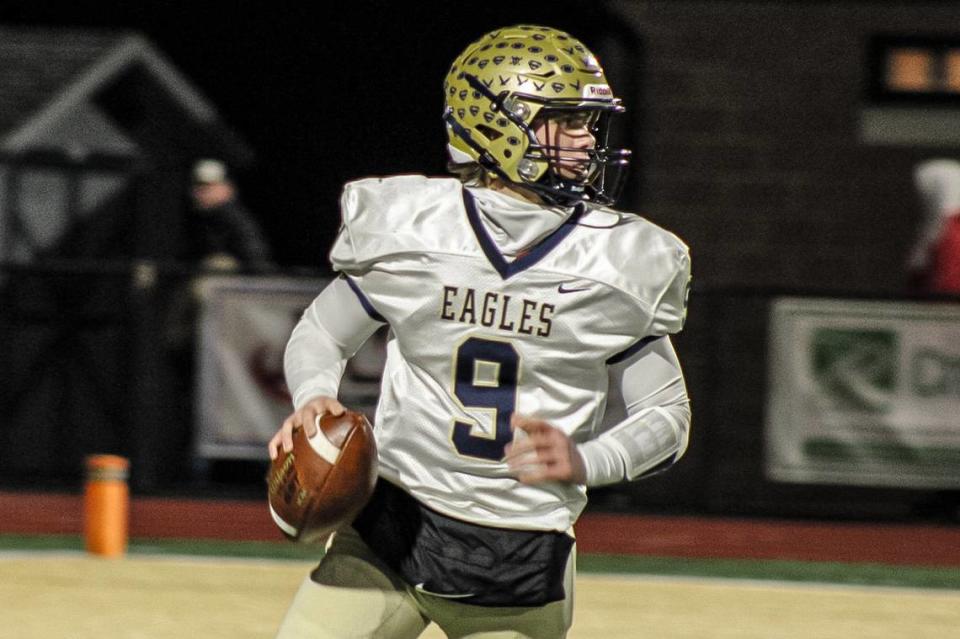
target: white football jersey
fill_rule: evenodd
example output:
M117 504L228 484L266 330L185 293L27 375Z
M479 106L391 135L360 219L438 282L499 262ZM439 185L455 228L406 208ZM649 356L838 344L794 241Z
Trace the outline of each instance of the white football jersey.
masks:
M565 483L521 484L511 476L504 459L504 446L511 441L510 416L515 412L544 419L581 443L598 435L607 396L607 364L648 338L675 332L683 326L689 271L688 249L678 238L640 217L607 209L580 207L560 226L528 252L510 262L503 257L485 229L472 194L456 179L403 176L348 183L342 198L343 224L331 254L332 265L347 276L370 314L390 323L391 336L375 423L382 476L405 488L427 506L450 516L478 524L520 529L569 530L587 502L584 487Z

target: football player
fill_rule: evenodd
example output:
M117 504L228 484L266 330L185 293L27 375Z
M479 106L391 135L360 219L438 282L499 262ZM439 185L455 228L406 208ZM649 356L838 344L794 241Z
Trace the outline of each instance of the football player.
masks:
M340 275L307 308L286 349L285 370L296 408L268 445L271 457L291 448L291 430L302 426L312 436L319 414L344 411L336 397L345 362L378 327L389 324L388 352L375 421L380 479L374 496L352 525L332 535L321 563L303 583L281 625L279 637L417 637L432 620L451 637L564 637L571 624L574 564L573 525L585 505L587 488L640 478L673 464L687 447L690 412L682 372L668 336L683 327L689 278L688 249L678 238L639 216L612 209L630 152L608 147L609 120L623 111L594 55L574 37L552 28L523 25L493 31L469 46L453 64L443 86L452 178L405 176L363 179L346 185L341 201L343 222L330 257ZM609 377L624 400L626 418L608 428L603 428Z

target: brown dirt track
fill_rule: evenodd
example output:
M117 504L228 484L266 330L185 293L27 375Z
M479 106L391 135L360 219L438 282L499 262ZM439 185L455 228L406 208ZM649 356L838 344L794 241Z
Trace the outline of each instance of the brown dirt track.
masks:
M960 527L925 525L833 523L777 520L585 514L577 524L579 552L679 557L773 559L879 563L924 566L960 566ZM266 511L265 501L227 501L134 497L131 504L130 531L131 538L185 538L283 541ZM0 492L0 533L77 535L82 533L82 499L80 495Z

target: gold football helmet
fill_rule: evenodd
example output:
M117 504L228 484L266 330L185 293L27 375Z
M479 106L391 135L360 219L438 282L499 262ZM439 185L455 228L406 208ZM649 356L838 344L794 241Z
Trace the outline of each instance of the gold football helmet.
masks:
M519 25L490 32L469 46L454 62L444 82L445 102L444 118L448 134L452 172L460 173L478 164L489 174L534 191L551 204L571 205L584 200L611 205L619 193L630 154L629 150L607 148L610 116L624 111L620 99L615 97L595 56L580 42L564 32L544 26ZM533 131L541 120L569 117L575 114L583 115L597 144L589 150L588 168L572 177L571 172L558 170L564 153L580 153L584 151L540 143Z

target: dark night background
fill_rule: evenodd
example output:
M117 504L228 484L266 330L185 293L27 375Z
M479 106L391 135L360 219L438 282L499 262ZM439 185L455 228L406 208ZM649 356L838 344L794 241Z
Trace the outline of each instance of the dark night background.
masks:
M363 176L407 172L443 174L445 136L440 119L442 107L441 83L451 62L467 44L494 27L525 22L542 23L572 32L588 44L605 22L601 9L589 2L491 2L471 4L358 0L342 3L123 2L118 0L59 3L28 1L3 2L0 23L133 30L144 34L212 101L226 121L250 143L256 155L254 164L236 172L242 196L264 225L281 265L326 268L326 254L337 226L339 191L345 181Z
M621 205L675 232L691 246L695 275L689 322L676 342L695 407L695 435L681 465L669 473L604 496L613 510L657 509L731 514L853 518L960 518L956 492L912 488L799 484L770 480L764 463L771 306L782 295L840 299L906 299L904 264L922 218L911 176L920 160L960 155L960 96L941 104L920 99L890 105L868 91L878 66L871 52L878 37L923 37L960 47L960 3L909 0L555 1L459 3L355 1L330 5L284 2L160 2L6 0L0 3L0 24L126 30L143 34L217 109L226 123L247 140L257 159L237 175L243 197L265 227L282 267L327 270L327 255L339 222L338 197L344 181L371 175L402 173L444 174L442 83L450 64L466 45L491 29L520 22L546 24L571 32L599 53L615 91L624 96L634 161ZM127 337L148 356L155 348L146 301L129 311L119 303L114 324L89 322L78 341L68 325L61 341L79 353L69 364L23 350L30 339L44 347L33 324L12 324L12 312L0 304L7 376L20 370L6 363L56 361L47 384L23 384L33 405L59 410L68 388L77 395L68 426L25 409L0 435L1 469L46 466L50 475L67 472L57 457L22 455L23 447L53 440L78 463L87 443L129 436L127 410L156 405L149 375L128 375ZM158 476L177 469L161 462L178 456L170 436L138 415L161 422L169 413L138 411L137 468L150 459ZM71 293L64 299L51 295L52 316L70 324L70 303L88 292L73 285L73 271L44 278ZM917 118L885 135L866 135L863 121L898 122L902 106ZM99 367L124 393L87 393L88 371ZM106 294L90 298L98 309L122 292L123 272L97 280ZM33 305L38 276L21 279L23 297ZM93 367L80 355L98 347L106 352ZM108 402L86 402L102 396L114 400L118 417L104 416ZM944 120L951 135L932 140ZM79 445L59 435L71 428ZM922 117L933 104L936 118ZM260 469L250 485L262 485Z

